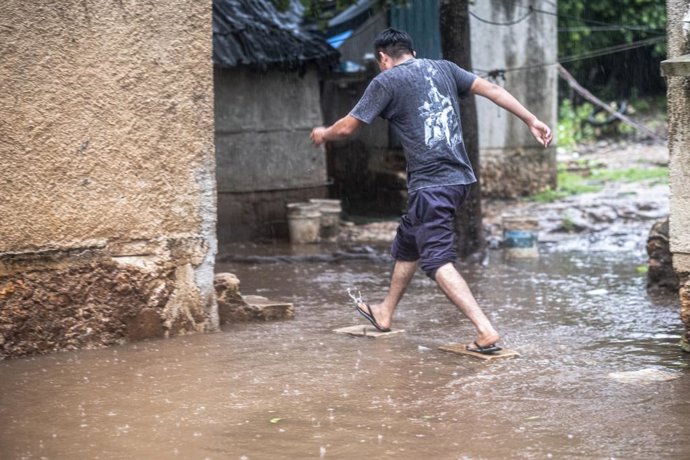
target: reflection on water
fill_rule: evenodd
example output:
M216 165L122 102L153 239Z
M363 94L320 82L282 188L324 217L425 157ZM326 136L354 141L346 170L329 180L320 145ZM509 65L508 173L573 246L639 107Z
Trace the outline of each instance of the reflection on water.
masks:
M600 252L555 251L544 253L540 260L506 262L494 251L487 266L460 266L481 304L504 335L503 344L523 354L517 359L486 363L436 350L441 344L472 339L472 329L431 282L418 272L399 308L394 326L405 329L406 334L382 340L335 335L331 329L361 323L344 290L356 285L370 301L378 300L385 292L391 264L385 256L332 262L224 263L217 270L235 272L242 281L242 292L295 302L296 320L282 322L236 324L217 334L140 343L105 350L73 352L0 363L0 458L250 458L439 458L686 458L690 456L690 429L687 422L690 400L687 359L677 346L681 330L676 300L647 296L644 277L635 269L646 260L638 251ZM679 373L676 380L645 385L619 382L606 377L611 372L631 371L649 368Z

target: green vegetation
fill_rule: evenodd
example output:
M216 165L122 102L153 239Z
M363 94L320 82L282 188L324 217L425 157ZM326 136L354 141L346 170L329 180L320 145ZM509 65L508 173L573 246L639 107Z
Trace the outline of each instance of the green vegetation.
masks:
M574 76L598 97L607 100L631 100L640 95L661 94L664 90L664 83L658 70L658 63L666 54L665 30L667 21L665 2L656 0L600 0L595 2L583 0L557 0L559 38L559 59ZM553 11L552 7L543 9Z
M559 166L558 179L557 177L558 185L556 189L548 189L532 196L530 199L539 202L551 202L578 194L600 191L606 182L628 182L651 181L655 183L666 183L668 179L668 169L663 167L645 168L631 168L619 170L615 170L600 168L591 170L590 174L586 176L568 171ZM564 228L567 226L564 221Z
M562 220L561 223L563 230L568 233L572 233L575 229L575 224L571 217L566 215Z
M662 167L656 167L652 168L631 168L620 170L599 169L592 172L591 179L604 182L636 182L649 180L658 183L666 183L668 180L668 168Z
M595 136L594 127L587 123L586 119L593 110L593 106L589 103L584 103L578 106L574 106L571 100L566 99L561 102L559 109L559 117L557 129L557 145L564 148L572 148L579 142L593 140Z
M658 70L658 62L666 56L666 3L655 0L602 0L595 2L583 0L557 0L557 10L544 7L545 11L558 11L558 58L572 75L596 96L605 101L629 102L626 113L651 129L660 129L665 120L663 115L665 108L665 83ZM583 103L565 84L561 83L557 139L559 147L570 148L579 142L590 141L603 136L629 135L634 133L634 128L622 122L600 123L609 118L608 114L602 111L593 116L596 127L586 121L595 109L590 103Z
M558 172L558 185L555 190L549 188L531 197L532 200L540 202L550 202L565 198L569 196L583 193L594 192L601 190L602 184L591 184L588 179L579 174L562 170Z

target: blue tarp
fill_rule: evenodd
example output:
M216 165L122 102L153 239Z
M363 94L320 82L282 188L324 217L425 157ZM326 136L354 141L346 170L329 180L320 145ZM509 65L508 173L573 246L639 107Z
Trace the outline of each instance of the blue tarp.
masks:
M336 49L340 47L344 41L348 39L353 33L352 29L347 31L331 37L327 39L327 41L332 47L336 48Z

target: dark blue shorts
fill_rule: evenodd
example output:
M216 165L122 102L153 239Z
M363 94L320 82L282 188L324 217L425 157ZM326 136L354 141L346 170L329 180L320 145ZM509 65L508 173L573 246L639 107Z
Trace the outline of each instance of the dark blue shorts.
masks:
M471 185L454 185L423 188L413 192L409 196L407 213L402 216L391 250L391 254L396 260L405 261L416 261L421 259L421 268L430 278L435 279L436 270L449 262L454 262L457 257L455 242L454 221L456 212L469 194Z

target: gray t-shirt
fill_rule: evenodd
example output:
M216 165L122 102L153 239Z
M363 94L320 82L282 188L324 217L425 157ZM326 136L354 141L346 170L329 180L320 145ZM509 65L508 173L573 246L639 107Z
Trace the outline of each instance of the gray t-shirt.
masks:
M408 190L412 191L427 187L445 185L470 184L476 181L462 138L459 97L466 95L477 76L446 60L411 59L379 74L371 82L349 115L369 125L378 115L388 120L401 142L407 159Z

